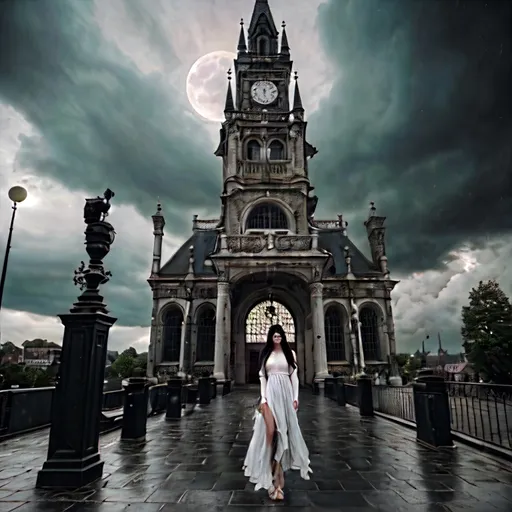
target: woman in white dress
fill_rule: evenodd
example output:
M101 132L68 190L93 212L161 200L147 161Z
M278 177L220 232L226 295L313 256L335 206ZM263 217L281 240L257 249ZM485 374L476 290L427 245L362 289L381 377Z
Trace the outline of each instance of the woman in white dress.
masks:
M253 434L243 466L245 476L249 477L251 483L255 483L255 490L262 488L267 489L271 500L283 500L284 474L288 469L299 470L302 478L309 481L310 466L309 452L302 435L297 418L299 383L297 372L296 354L289 346L283 328L279 325L270 326L267 338L267 342L260 356L260 375L261 390L260 405L255 416Z

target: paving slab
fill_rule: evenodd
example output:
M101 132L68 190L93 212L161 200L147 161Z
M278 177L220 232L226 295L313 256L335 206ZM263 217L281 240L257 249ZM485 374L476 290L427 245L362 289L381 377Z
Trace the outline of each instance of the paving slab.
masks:
M0 444L0 512L62 512L182 512L206 510L212 512L315 510L405 512L512 511L512 464L463 445L448 451L434 451L417 444L414 432L381 418L361 419L356 408L338 406L331 400L302 391L299 414L300 424L309 449L313 473L309 481L303 481L295 471L286 476L285 501L278 504L271 502L264 491L255 492L242 473L242 464L252 432L252 419L258 395L258 387L239 389L224 397L219 397L206 406L197 406L193 414L171 422L160 416L148 419L147 443L129 447L120 443L120 430L101 436L101 454L105 464L103 479L89 486L71 492L35 490L37 473L46 458L48 430L8 440Z

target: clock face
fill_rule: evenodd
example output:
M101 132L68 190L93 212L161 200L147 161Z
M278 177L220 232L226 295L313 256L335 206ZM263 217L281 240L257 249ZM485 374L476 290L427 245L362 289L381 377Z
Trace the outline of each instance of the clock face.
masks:
M276 86L273 82L267 81L257 81L252 85L251 90L251 96L253 100L260 104L264 105L268 105L274 102L277 98L278 94L278 90Z

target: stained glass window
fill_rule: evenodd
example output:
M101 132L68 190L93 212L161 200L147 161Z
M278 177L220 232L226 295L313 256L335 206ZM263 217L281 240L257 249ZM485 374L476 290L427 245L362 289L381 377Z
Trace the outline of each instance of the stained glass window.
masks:
M339 307L334 305L328 307L325 316L325 332L326 338L327 360L330 361L342 361L346 359L345 351L344 332L342 320L342 315Z
M274 204L265 203L257 206L250 212L247 222L246 229L259 229L263 230L272 229L280 229L284 230L288 229L288 222L285 214L280 207Z
M163 361L168 362L179 362L181 343L181 337L183 322L183 315L181 310L177 307L174 307L168 310L164 316L163 329Z
M204 306L199 313L197 321L197 336L196 359L198 361L214 361L215 333L216 315L215 311L212 307Z
M378 319L376 311L371 307L364 307L360 310L359 317L361 324L361 333L364 357L366 361L380 361L380 347L378 327Z
M267 334L271 325L280 324L285 332L288 343L295 344L295 326L293 318L289 311L281 304L277 302L267 300L259 304L252 309L249 314L246 321L246 343L265 343L267 339Z

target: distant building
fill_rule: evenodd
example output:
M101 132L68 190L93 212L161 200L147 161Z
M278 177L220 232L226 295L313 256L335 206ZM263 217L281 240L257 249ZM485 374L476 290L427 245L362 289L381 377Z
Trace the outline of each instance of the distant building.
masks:
M54 361L59 362L62 350L61 346L53 342L49 342L43 339L36 339L32 340L27 340L22 344L23 348L23 362L28 366L40 368L48 368Z
M438 349L435 354L425 350L425 342L422 343L422 351L418 350L414 353L414 357L424 362L425 366L428 368L436 369L437 371L446 375L447 380L461 381L472 377L474 372L464 353L449 354L447 350L443 349L440 336L438 333Z
M0 359L0 364L4 365L5 364L18 364L22 362L23 356L23 349L19 347L8 341L8 342L4 343L0 348L2 355Z

